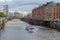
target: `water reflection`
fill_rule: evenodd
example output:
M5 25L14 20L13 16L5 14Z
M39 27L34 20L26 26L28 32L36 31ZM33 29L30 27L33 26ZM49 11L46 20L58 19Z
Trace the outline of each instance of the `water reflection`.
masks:
M1 29L0 31L0 40L1 40Z
M33 27L38 27L40 29L36 32L32 33L27 32L25 29L25 27L30 26L29 24L22 21L16 20L18 21L15 20L13 21L9 21L9 22L5 24L5 28L4 29L0 31L0 40L60 40L60 32L56 31L56 30L44 27L40 26L35 26Z
M0 31L0 40L1 40L2 36L4 32L4 28L3 27Z
M26 23L21 21L9 21L5 26L5 28L0 31L0 40L34 40L34 34L32 34L28 33L25 29L25 27L29 25L29 24Z

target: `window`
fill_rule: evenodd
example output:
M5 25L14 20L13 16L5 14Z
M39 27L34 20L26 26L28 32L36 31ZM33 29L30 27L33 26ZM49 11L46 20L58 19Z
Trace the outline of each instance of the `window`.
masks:
M55 20L55 15L54 18Z

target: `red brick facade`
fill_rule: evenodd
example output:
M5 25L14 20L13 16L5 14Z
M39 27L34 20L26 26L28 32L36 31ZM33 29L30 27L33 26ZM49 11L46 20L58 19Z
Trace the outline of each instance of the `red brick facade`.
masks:
M49 20L60 19L60 3L48 2L50 3L44 4L41 6L39 6L39 7L32 10L32 17L33 19L42 20Z
M32 14L30 13L25 17L32 18Z

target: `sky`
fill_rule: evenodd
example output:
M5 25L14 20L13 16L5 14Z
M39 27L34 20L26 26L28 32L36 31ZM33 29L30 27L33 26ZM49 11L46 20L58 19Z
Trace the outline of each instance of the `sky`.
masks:
M11 11L18 10L27 12L31 12L33 8L38 7L38 6L47 2L53 1L56 2L60 2L60 0L0 0L0 5L4 5L5 4L9 5L9 10Z

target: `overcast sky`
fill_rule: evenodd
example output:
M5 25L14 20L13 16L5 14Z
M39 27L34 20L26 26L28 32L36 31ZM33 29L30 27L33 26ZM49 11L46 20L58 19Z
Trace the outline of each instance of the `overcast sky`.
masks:
M16 9L14 10L18 9L22 11L31 12L33 8L39 5L43 4L47 2L53 1L56 2L60 2L60 0L0 0L0 5L8 4L9 5L9 9L12 10Z

